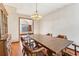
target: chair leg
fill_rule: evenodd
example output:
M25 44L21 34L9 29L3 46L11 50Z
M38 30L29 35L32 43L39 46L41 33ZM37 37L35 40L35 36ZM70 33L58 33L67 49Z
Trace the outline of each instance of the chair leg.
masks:
M74 46L75 52L75 56L77 56L77 53L76 46Z
M25 56L25 53L23 53L23 56Z
M23 47L22 52L24 57L25 56L25 52Z

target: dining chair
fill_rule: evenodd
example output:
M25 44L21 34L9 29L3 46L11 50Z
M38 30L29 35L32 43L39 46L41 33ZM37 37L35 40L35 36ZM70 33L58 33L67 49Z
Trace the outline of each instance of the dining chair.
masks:
M50 33L45 34L48 36L51 36L52 38L52 34Z
M57 38L68 39L66 35L61 35L60 33L57 37Z
M40 54L37 52L42 52L46 55L47 55L46 52L45 52L46 51L45 48L41 46L42 47L38 47L37 44L36 42L31 42L25 41L23 37L21 37L21 40L23 48L22 51L24 57L26 53L29 57L29 53L31 55L36 54ZM33 43L35 43L36 45L34 48ZM45 50L45 51L44 50L43 52L43 48ZM32 47L29 46L32 45ZM25 44L24 45L24 43L25 43ZM27 48L27 46L28 46L28 47ZM34 49L36 50L33 50Z
M77 56L77 46L79 49L79 45L73 43L72 46L74 46L74 51L75 49L74 55Z
M25 41L23 37L20 37L22 45L23 46L23 43ZM25 56L25 52L24 47L22 49L23 56L24 54Z
M33 49L28 46L28 42L23 42L24 52L25 50L24 56L26 54L28 56L43 56L44 55L45 57L46 53L45 55L44 53L45 48L44 47L38 48Z
M79 45L78 45L74 43L72 43L72 46L75 48L71 49L73 48L68 48L66 52L68 54L71 56L79 56L79 51L77 51L77 48L79 48Z

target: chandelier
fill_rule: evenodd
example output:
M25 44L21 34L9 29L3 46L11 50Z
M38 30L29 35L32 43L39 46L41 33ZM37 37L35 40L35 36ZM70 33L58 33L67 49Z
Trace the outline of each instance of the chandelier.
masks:
M34 14L32 14L31 18L34 20L38 20L42 18L42 17L39 13L38 15L37 4L36 2L36 12L35 10Z

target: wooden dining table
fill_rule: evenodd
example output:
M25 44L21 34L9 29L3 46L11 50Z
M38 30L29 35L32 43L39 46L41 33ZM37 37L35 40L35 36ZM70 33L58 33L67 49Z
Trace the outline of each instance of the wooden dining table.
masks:
M53 37L39 34L34 34L36 35L30 35L31 38L35 41L40 44L44 47L50 50L50 54L51 56L51 52L57 54L61 51L68 46L74 42L69 40Z

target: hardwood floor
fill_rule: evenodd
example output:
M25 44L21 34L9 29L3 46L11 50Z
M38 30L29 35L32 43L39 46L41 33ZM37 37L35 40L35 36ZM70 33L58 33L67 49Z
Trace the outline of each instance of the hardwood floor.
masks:
M11 56L22 56L21 48L19 40L18 42L13 42L11 46L12 50ZM70 49L67 48L66 52L72 55L73 57L74 55L74 51ZM79 52L77 52L77 56L79 56Z
M21 48L19 40L18 42L13 42L11 46L12 50L11 56L22 56Z

